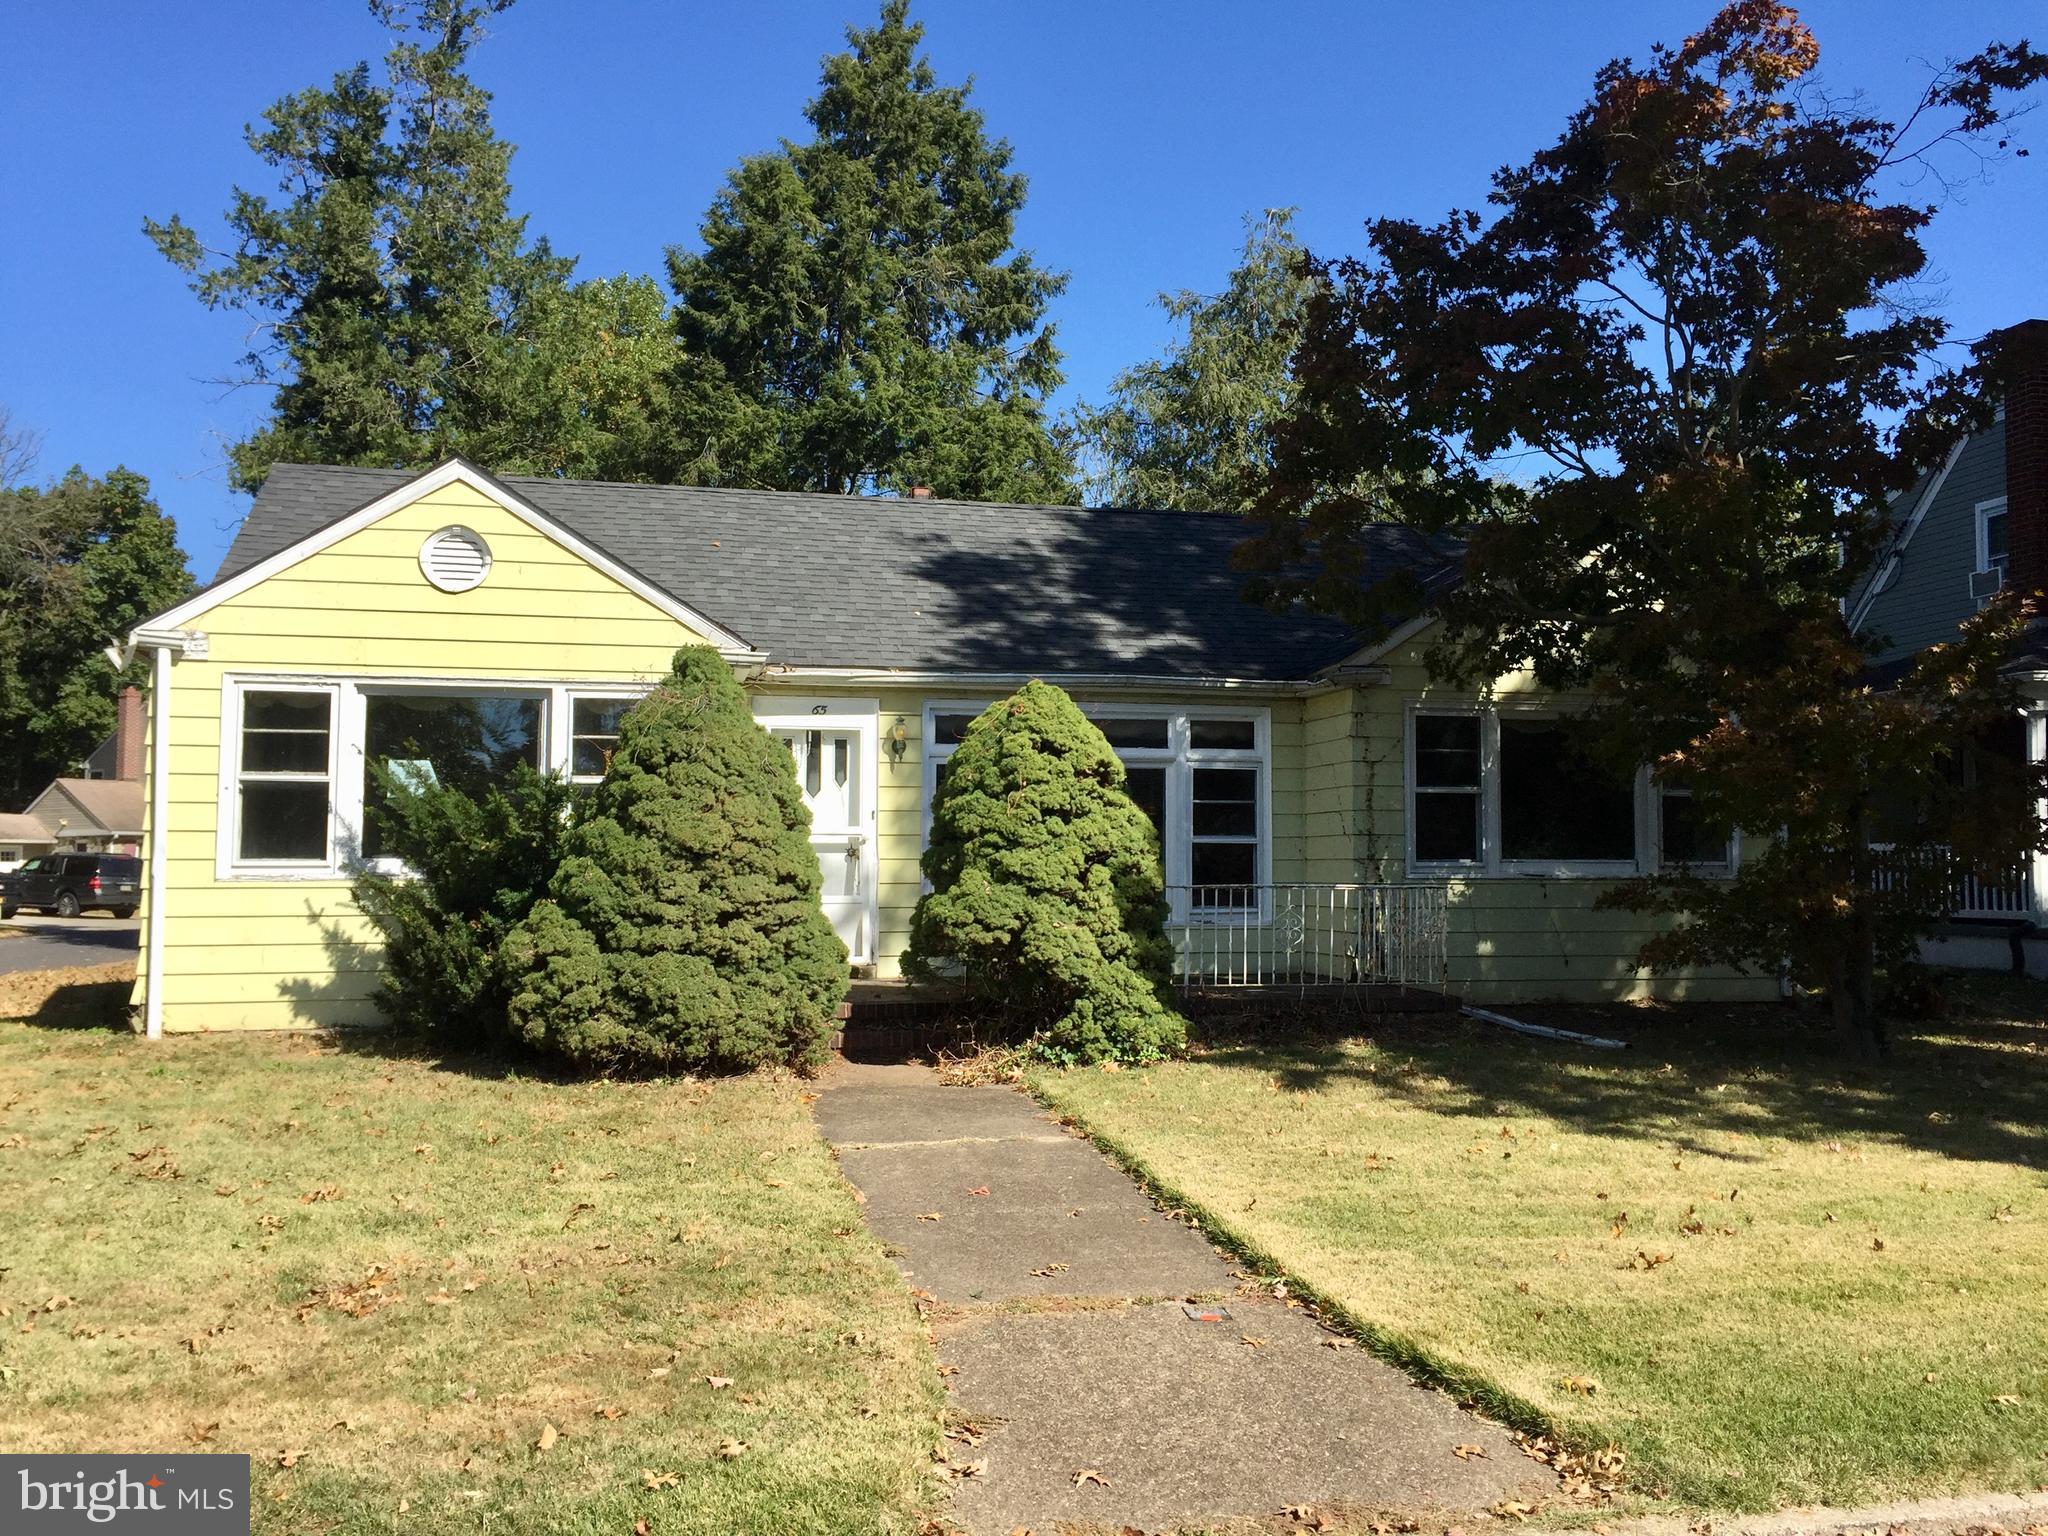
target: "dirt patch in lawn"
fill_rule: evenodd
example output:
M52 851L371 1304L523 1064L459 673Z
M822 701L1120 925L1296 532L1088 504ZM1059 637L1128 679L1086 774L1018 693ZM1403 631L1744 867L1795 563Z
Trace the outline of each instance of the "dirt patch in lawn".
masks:
M0 1020L18 1020L42 1027L84 1027L117 1028L126 1026L136 971L135 963L128 961L93 966L6 973L0 973Z

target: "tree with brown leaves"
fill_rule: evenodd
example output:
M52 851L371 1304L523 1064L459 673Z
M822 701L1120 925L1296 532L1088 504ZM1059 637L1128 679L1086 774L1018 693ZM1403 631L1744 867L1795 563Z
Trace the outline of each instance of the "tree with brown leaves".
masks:
M1648 760L1707 817L1742 830L1746 856L1731 880L1678 871L1625 882L1606 901L1680 918L1643 956L1656 967L1713 962L1777 968L1827 992L1846 1045L1861 1055L1882 1049L1875 978L1940 911L1957 860L1989 868L2046 845L2025 769L1956 778L1958 752L2018 707L1998 672L2024 621L2018 598L1996 603L1894 689L1874 688L1867 667L1877 639L1848 631L1841 601L1886 531L1886 496L1905 487L1928 452L1988 412L2012 361L2008 348L1984 343L1965 367L1938 366L1950 329L1913 289L1928 264L1922 237L1950 182L2014 153L2004 131L2048 61L2025 43L1995 44L1938 72L1897 122L1818 87L1819 44L1787 5L1736 0L1683 45L1608 64L1554 146L1495 176L1488 213L1456 212L1437 225L1375 220L1365 258L1315 264L1293 414L1280 426L1251 554L1271 589L1370 622L1414 595L1360 582L1347 554L1361 525L1391 520L1468 539L1465 580L1443 600L1431 665L1447 679L1486 680L1527 665L1551 688L1590 693L1589 735L1617 764Z

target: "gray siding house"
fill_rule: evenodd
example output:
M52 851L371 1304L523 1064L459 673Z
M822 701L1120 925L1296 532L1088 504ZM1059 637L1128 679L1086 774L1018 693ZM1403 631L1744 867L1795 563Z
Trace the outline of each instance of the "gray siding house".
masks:
M2048 572L2048 321L2033 320L2007 333L2023 343L2030 363L1989 427L1959 441L1891 505L1891 538L1848 600L1850 624L1871 641L1878 681L1897 677L1928 647L1954 639L1961 625L2008 584L2032 595L2028 635L2005 669L2026 700L2007 732L1974 748L2037 763L2048 761ZM1995 877L1965 876L1955 888L1951 921L1924 945L1928 959L1955 964L2022 968L2048 976L2048 858L2034 857Z

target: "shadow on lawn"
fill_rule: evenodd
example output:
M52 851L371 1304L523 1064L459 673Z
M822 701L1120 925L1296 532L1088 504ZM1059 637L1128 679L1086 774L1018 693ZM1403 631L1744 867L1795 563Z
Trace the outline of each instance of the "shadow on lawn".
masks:
M2048 1154L2048 984L1992 985L1975 979L1958 985L1950 1017L1900 1027L1891 1057L1876 1068L1851 1067L1839 1057L1824 1018L1783 1006L1526 1007L1508 1010L1524 1021L1625 1038L1632 1048L1615 1053L1534 1039L1454 1015L1409 1016L1362 1029L1385 1055L1368 1061L1327 1037L1213 1036L1207 1060L1269 1072L1286 1088L1311 1091L1348 1078L1417 1108L1447 1115L1541 1115L1591 1135L1648 1136L1734 1164L1757 1159L1729 1148L1728 1131L1812 1141L1879 1139L1955 1158L2042 1166Z

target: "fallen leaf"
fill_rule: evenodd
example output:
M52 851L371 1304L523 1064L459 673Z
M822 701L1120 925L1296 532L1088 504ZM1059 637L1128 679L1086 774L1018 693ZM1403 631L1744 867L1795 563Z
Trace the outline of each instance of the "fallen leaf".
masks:
M2022 1400L2018 1395L2007 1393L1991 1397L1990 1402L1994 1405L2012 1407L2020 1406Z
M1074 1473L1072 1477L1073 1487L1078 1488L1090 1483L1106 1488L1111 1486L1110 1481L1099 1472L1093 1469L1083 1469Z
M1474 1457L1486 1458L1487 1452L1483 1446L1476 1444L1460 1444L1453 1447L1452 1454L1462 1461L1468 1460Z
M748 1449L748 1444L730 1437L721 1439L717 1452L720 1459L733 1460L744 1455Z
M678 1474L642 1467L640 1471L644 1487L650 1490L657 1490L666 1487L678 1487Z
M632 1528L631 1536L651 1536L651 1526L647 1517L643 1516L636 1519Z
M559 1430L551 1423L545 1423L533 1446L536 1451L542 1453L550 1451L559 1439Z
M1519 1501L1505 1500L1493 1506L1491 1511L1496 1517L1505 1518L1511 1517L1520 1522L1525 1522L1529 1514L1533 1512L1533 1507Z
M943 1220L943 1215L937 1211L918 1214L917 1219L922 1222L939 1222Z
M293 1469L304 1454L303 1450L281 1449L276 1454L276 1462L279 1467L285 1469Z
M968 1189L967 1194L973 1197L987 1197L990 1193L990 1188L986 1184Z
M716 1375L710 1375L705 1378L706 1382L714 1390L721 1390L731 1387L734 1383L732 1378Z
M1265 1347L1267 1341L1262 1337L1247 1335L1241 1335L1241 1343L1248 1347L1256 1349Z
M1066 1271L1070 1268L1069 1264L1062 1262L1054 1262L1031 1271L1032 1275L1038 1277L1050 1277Z

